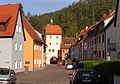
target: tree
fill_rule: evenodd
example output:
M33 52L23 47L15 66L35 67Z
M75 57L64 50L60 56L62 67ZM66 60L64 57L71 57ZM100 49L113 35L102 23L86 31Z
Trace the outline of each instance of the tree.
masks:
M80 1L76 3L75 1L72 5L68 5L70 6L64 8L61 10L50 13L46 13L42 15L37 16L33 15L35 16L30 16L29 14L27 15L29 18L29 15L31 19L29 20L35 29L39 30L39 32L43 32L43 27L47 25L48 24L50 24L50 20L52 19L54 20L54 24L57 24L61 26L62 30L63 37L64 36L68 36L72 37L76 35L75 34L80 32L80 30L86 28L84 27L89 26L95 23L101 19L102 17L103 19L103 14L108 12L110 7L113 11L116 7L116 0L80 0Z

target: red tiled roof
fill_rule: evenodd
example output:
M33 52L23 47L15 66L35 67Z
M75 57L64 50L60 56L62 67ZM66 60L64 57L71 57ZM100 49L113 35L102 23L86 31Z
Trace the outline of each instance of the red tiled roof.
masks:
M86 34L89 30L96 28L94 27L96 26L103 21L104 21L111 17L115 15L115 11L113 11L107 15L99 21L87 28L89 29L86 30Z
M62 37L62 42L67 43L72 43L73 42L75 38L71 37Z
M0 15L0 23L4 23L8 21L10 19L11 15Z
M46 33L46 35L62 35L62 31L59 25L52 25L48 24L45 29Z
M42 40L41 39L35 31L34 29L28 21L22 13L22 17L23 25L26 30L31 37L37 41L42 42Z
M62 50L63 48L66 49L70 48L73 43L75 39L76 38L70 37L62 37Z
M8 36L6 37L13 36L16 24L17 18L18 13L20 5L18 4L9 4L7 5L0 5L0 12L1 10L0 15L0 26L1 24L0 28L1 26L2 30L4 30L3 26L4 27L5 26L1 23L6 23L6 24L5 28L6 28L5 31L1 31L0 32L0 37L4 37Z

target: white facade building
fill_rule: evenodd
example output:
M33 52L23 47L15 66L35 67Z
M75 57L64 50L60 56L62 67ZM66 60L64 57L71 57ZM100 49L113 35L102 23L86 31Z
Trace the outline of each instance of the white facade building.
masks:
M5 23L7 26L6 30L2 31L0 31L0 57L1 57L0 62L0 67L9 67L11 69L15 70L15 72L23 72L24 70L24 64L23 66L24 62L24 43L25 37L24 39L23 29L21 17L21 12L19 10L20 5L18 4L14 4L12 5L8 5L0 6L0 12L1 10L1 9L6 11L11 9L14 8L13 10L9 11L8 12L9 15L11 12L12 17L11 18L7 18L8 20L9 21ZM0 26L2 26L1 28L4 28L4 26L1 25L3 25L1 22ZM10 24L7 24L8 23Z
M53 56L54 57L58 58L58 52L61 48L62 37L62 33L61 28L57 25L47 25L45 29L46 35L46 46L47 44L46 53L46 63L49 64L50 64L50 60Z

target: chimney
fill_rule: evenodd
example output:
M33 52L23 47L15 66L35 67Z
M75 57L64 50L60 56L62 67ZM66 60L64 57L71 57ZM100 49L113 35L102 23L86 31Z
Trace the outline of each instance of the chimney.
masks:
M112 8L109 9L109 15L112 11Z
M88 26L86 26L86 31L88 28Z

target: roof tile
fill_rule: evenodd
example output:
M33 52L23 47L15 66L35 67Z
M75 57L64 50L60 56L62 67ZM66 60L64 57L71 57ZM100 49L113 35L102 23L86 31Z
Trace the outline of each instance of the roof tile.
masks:
M42 40L41 39L35 31L34 29L28 21L22 13L22 15L23 25L26 30L31 37L37 41L42 42Z
M2 32L0 31L0 37L5 37L5 36L13 36L13 34L15 29L16 21L17 20L17 15L18 15L19 7L21 6L19 4L8 4L8 5L0 5L0 11L2 11L2 12L0 12L0 21L1 23L6 23L8 25L5 28L7 29L4 32L3 31ZM4 25L1 26L3 28ZM6 23L8 21L8 23ZM1 18L1 17L3 17ZM11 17L11 18L10 18ZM9 21L8 20L9 20Z
M46 31L46 35L52 35L50 34L55 35L62 35L62 31L59 25L52 25L48 24L45 29Z

